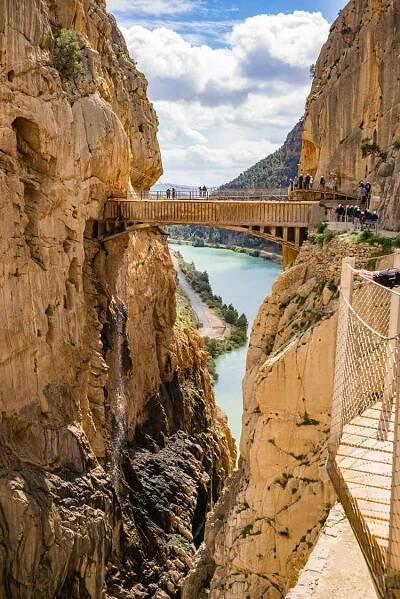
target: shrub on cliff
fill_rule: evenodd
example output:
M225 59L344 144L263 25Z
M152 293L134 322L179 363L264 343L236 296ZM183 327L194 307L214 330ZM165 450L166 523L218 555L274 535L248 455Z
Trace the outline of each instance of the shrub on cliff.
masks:
M74 77L83 72L83 61L82 52L79 46L76 34L74 31L66 29L62 29L60 35L56 40L53 55L53 59L54 65L63 77L71 78Z
M378 144L374 142L375 143L363 143L361 147L362 153L362 155L364 158L370 155L376 155L380 153L380 148Z

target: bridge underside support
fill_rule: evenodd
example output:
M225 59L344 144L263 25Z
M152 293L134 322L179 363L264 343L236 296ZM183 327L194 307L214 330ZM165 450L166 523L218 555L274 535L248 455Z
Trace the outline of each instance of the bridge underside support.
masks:
M247 234L282 246L283 262L285 268L294 262L303 243L307 239L308 233L308 229L304 227L282 226L252 226L242 225L238 226L228 225L220 225L215 228L224 229ZM98 236L104 241L109 241L123 235L145 229L158 229L156 223L142 223L121 221L116 225L115 219L109 219L99 227L103 234Z
M285 268L293 264L297 257L299 252L299 248L295 248L291 246L285 245L283 245L282 250L282 259L283 265Z

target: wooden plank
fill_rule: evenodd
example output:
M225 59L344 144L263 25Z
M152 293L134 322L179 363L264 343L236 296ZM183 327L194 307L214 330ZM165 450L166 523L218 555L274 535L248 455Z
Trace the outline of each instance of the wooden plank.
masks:
M391 478L392 474L392 464L374 461L366 459L362 459L355 457L350 457L346 456L344 457L337 457L337 463L341 470L346 469L357 473L370 475L373 477L378 476Z
M389 522L390 514L390 504L368 500L360 498L357 501L357 505L363 516L369 518L381 520Z
M364 519L368 527L370 534L376 538L382 539L388 541L389 539L389 522L387 522L366 516Z
M341 443L340 447L344 447L363 448L373 450L382 453L386 453L392 456L393 452L393 443L389 441L382 441L376 438L362 437L358 435L351 434L345 433L342 437Z
M355 418L351 421L351 425L362 427L369 428L378 432L379 426L379 420L362 415ZM388 431L394 432L394 422L388 422Z
M376 487L366 487L358 482L354 482L346 481L349 491L354 500L358 501L360 500L373 502L378 503L385 505L390 509L390 502L391 490L386 488Z
M386 464L392 464L392 453L388 451L386 452L377 450L373 447L357 446L346 445L340 444L337 455L338 457L343 458L359 459L363 461Z
M375 407L372 407L365 411L362 415L368 418L373 419L380 421L382 416L382 409L383 408L379 409ZM388 414L388 420L394 424L395 420L395 411L392 407L392 411Z
M391 489L391 477L385 474L364 472L356 471L352 469L344 468L340 468L341 473L343 477L348 485L353 484L361 485L368 488L368 493L370 488L384 489L389 490Z
M378 432L376 428L373 429L365 427L362 427L350 424L346 426L344 430L346 434L351 434L359 436L363 438L377 439L377 434ZM386 441L393 443L394 437L393 432L389 432Z

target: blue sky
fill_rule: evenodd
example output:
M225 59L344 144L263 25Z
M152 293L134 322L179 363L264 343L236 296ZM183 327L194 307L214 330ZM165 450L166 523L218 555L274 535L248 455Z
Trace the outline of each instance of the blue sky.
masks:
M330 25L346 1L294 0L275 1L237 0L233 2L225 0L108 0L108 9L114 13L127 41L130 53L149 80L149 95L155 106L160 120L159 138L162 151L165 172L162 181L178 184L201 184L216 185L226 182L281 145L287 134L303 113L311 82L309 71L328 35Z

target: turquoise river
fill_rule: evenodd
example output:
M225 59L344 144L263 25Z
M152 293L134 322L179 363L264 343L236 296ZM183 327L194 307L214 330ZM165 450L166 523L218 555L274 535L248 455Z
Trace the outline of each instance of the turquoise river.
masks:
M241 254L228 250L195 247L170 243L171 249L180 251L186 261L194 262L198 270L209 272L210 283L215 294L220 295L227 304L232 303L240 313L245 313L249 322L249 335L258 311L265 297L271 290L273 284L282 270L280 266L270 261ZM236 440L240 441L242 411L243 413L242 382L245 371L247 347L243 347L218 359L217 366L219 378L215 388L217 403L228 416L231 431Z

